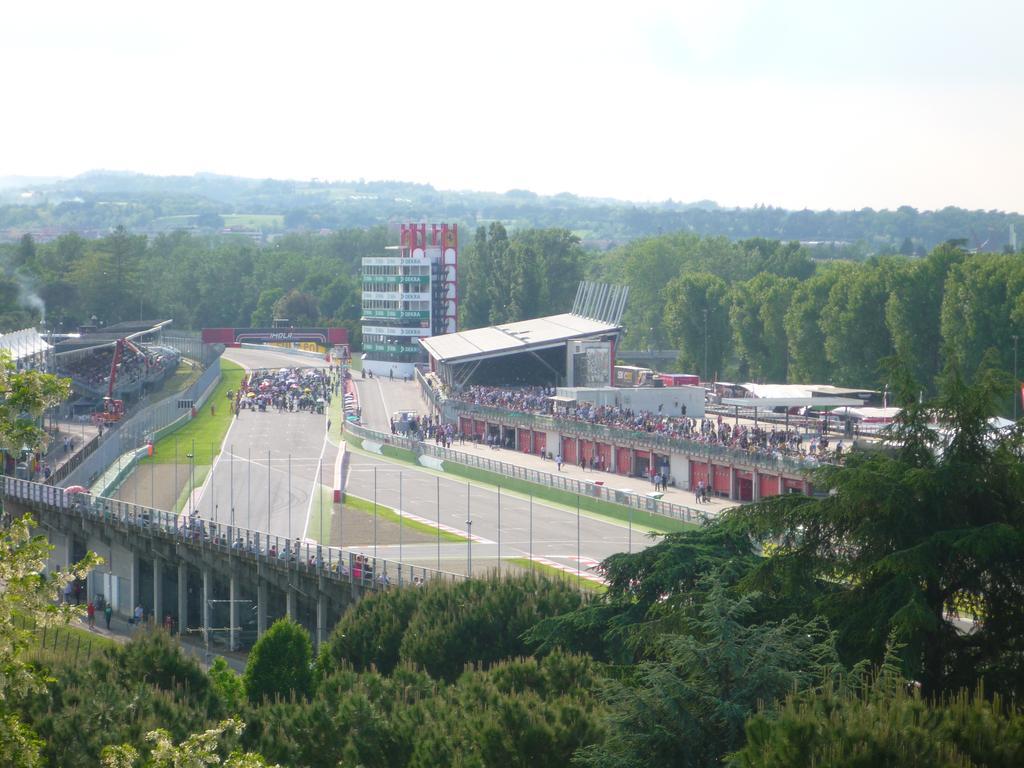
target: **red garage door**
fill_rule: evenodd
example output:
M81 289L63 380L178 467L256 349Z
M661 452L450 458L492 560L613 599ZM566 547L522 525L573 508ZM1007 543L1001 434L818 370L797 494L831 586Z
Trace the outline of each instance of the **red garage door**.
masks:
M735 470L736 492L736 496L739 501L753 501L753 480L751 472L742 470Z
M530 453L532 449L531 442L531 430L519 428L517 432L518 446L518 450L525 453Z
M606 444L597 443L597 450L600 461L600 468L605 471L612 471L611 450L611 446Z
M783 478L783 493L798 493L802 494L804 491L804 484L803 480L788 478Z
M631 460L631 453L629 448L620 447L616 449L616 471L618 474L627 475L631 474L632 467Z
M467 417L460 417L459 425L460 433L468 435L473 433L473 428L472 419Z
M476 434L482 438L486 435L486 422L482 421L474 421L475 428Z
M540 454L546 452L546 433L542 432L533 432L533 441L534 453L539 455Z
M701 462L690 460L690 488L695 489L701 484L708 487L708 466L706 462Z
M563 461L567 464L576 464L576 438L562 437L562 451Z
M772 475L760 475L759 481L760 485L760 497L765 498L779 494L779 477Z
M728 497L730 490L730 468L726 466L712 465L714 477L713 482L713 489L715 493Z
M594 456L594 444L589 441L581 441L580 446L582 457L589 468L591 456Z

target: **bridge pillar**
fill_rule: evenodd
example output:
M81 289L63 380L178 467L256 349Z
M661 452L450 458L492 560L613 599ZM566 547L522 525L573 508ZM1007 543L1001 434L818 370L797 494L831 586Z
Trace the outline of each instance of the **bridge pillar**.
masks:
M188 565L183 561L178 564L178 576L177 580L178 598L178 633L180 637L186 631L188 619Z
M141 604L141 584L140 559L136 551L133 549L130 554L131 570L130 586L131 596L131 600L130 611L134 612L135 607Z
M203 601L202 610L202 634L204 643L209 647L210 610L211 588L211 576L209 568L204 566L202 569L202 597Z
M164 618L163 581L163 561L158 557L153 557L153 611L154 623L159 627L162 623Z
M296 597L294 589L289 585L286 590L286 615L288 619L295 620L296 614Z
M258 638L263 636L267 629L268 599L269 591L267 583L264 579L257 579L257 634Z
M238 606L239 592L236 573L232 573L229 580L229 649L233 651L237 649L238 645Z
M323 579L322 576L319 580L317 596L316 617L317 622L316 641L316 650L319 651L325 642L326 636L327 610L328 612L327 598L323 590Z
M753 468L751 473L752 479L752 501L757 502L761 500L760 491L760 474L757 468Z

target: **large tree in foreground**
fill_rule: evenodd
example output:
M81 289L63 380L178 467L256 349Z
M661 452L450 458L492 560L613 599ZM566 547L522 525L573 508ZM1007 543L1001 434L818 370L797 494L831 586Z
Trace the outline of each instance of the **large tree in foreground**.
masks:
M838 632L840 652L847 661L880 660L891 632L900 644L905 673L922 684L925 695L973 687L980 677L988 691L1024 692L1024 471L1020 430L997 432L988 422L1008 384L991 363L981 369L973 383L967 383L955 367L947 368L934 401L918 403L918 387L896 368L893 373L904 408L890 434L890 452L854 453L845 466L820 469L815 486L829 491L827 498L780 497L731 511L725 523L770 545L771 556L764 558L750 577L752 587L771 582L793 595L807 589L810 612L826 616ZM822 591L822 584L836 585L836 590Z

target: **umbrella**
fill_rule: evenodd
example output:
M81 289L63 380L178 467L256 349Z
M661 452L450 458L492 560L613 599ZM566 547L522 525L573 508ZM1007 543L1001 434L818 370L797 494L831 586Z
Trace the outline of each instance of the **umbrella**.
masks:
M68 487L64 489L65 493L74 494L91 494L91 491L87 488L83 486L79 485L74 485Z
M253 392L249 392L247 395L248 398L255 398L256 396L257 395Z

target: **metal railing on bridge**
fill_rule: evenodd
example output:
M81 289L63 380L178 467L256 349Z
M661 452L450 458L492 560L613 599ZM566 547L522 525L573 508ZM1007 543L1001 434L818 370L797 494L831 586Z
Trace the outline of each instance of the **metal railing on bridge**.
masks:
M224 552L353 583L366 589L379 590L395 586L414 586L436 579L456 581L465 579L464 575L356 553L306 540L283 537L207 519L195 514L189 516L110 498L68 492L61 488L5 476L1 487L4 497L31 505L43 505L124 530L143 531L152 536L188 545L218 549Z
M556 473L548 473L514 464L441 447L426 441L375 431L358 424L346 423L345 429L364 439L406 449L418 454L422 454L551 488L690 523L701 523L714 514L708 511L670 502L630 490L609 488L601 481L581 481ZM617 477L608 473L607 477Z

